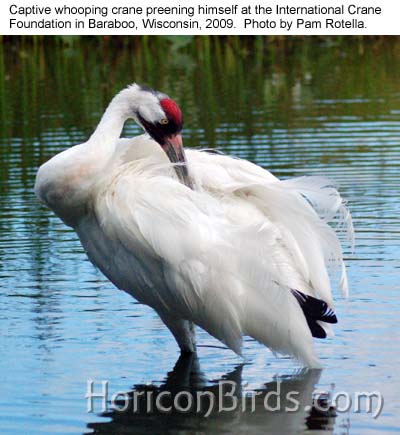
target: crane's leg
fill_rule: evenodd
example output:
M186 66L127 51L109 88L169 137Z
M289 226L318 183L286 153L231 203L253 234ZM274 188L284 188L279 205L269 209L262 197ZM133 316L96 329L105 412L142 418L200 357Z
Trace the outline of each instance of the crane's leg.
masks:
M196 341L194 323L187 320L178 319L168 315L160 314L159 312L160 317L165 324L169 329L175 338L179 346L182 353L196 353Z

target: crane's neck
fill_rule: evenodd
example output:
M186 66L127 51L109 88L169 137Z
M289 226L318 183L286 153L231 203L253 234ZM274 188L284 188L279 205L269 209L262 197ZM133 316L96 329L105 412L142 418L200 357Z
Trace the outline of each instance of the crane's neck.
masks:
M70 148L58 154L41 166L37 175L35 189L37 196L51 208L69 225L74 226L84 214L86 205L92 194L98 176L104 173L104 169L114 154L116 146L126 120L135 113L135 107L131 107L135 102L135 88L131 87L119 93L108 106L97 128L87 142Z
M125 89L115 96L109 105L96 129L87 142L70 148L58 154L40 167L36 180L35 189L37 196L51 208L69 225L76 226L80 219L86 214L88 202L95 192L98 181L105 173L105 169L112 159L125 122L128 118L135 118L139 112L146 119L153 120L160 119L164 114L161 108L156 95L146 91L135 84Z
M153 92L144 91L138 84L133 84L123 90L115 96L107 108L98 126L88 141L89 146L96 147L99 154L100 148L104 151L108 151L112 153L115 148L116 143L120 136L126 119L133 118L138 123L138 114L150 122L155 121L165 116L164 112L159 103L158 97Z
M126 92L122 91L114 97L104 113L97 127L87 142L87 148L93 149L96 152L97 156L109 157L113 152L123 129L125 121L130 118L136 109L135 104L135 99L127 99L128 96Z

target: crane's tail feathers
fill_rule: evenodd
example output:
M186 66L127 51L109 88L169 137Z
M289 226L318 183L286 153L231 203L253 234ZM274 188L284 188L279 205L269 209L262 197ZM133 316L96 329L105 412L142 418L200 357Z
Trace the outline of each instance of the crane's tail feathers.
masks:
M306 295L298 290L292 289L291 291L297 300L302 309L308 325L313 337L318 338L326 338L327 336L324 325L319 322L322 322L333 324L337 323L337 318L333 310L323 301L308 295Z
M354 247L354 230L351 216L346 202L339 193L336 186L327 178L319 176L304 176L296 178L282 181L285 186L297 190L307 200L317 213L322 220L327 223L333 223L340 236L343 232L353 251Z
M328 268L340 271L340 275L339 287L344 295L348 297L348 281L340 241L348 241L352 252L354 249L354 229L351 215L345 201L342 198L337 189L328 178L317 176L305 176L281 182L284 186L301 194L316 212L318 216L325 225L323 230L315 234L322 240L326 237L327 244L322 243L325 262Z
M329 180L322 177L309 176L281 181L275 181L263 184L251 184L235 189L252 196L252 200L276 225L282 229L282 235L285 244L292 254L294 259L298 266L298 270L302 270L305 281L309 282L316 293L315 295L326 301L329 305L333 305L329 272L333 273L340 272L339 286L345 296L348 296L348 285L341 244L341 237L345 232L352 247L354 243L354 234L351 216L339 193Z

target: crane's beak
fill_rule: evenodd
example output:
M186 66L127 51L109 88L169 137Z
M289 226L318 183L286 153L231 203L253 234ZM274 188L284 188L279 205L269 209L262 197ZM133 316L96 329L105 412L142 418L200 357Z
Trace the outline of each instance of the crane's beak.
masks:
M175 135L167 138L164 145L162 147L169 159L174 165L174 168L178 177L181 182L190 188L194 188L192 182L189 176L187 164L182 142L182 137L180 133Z

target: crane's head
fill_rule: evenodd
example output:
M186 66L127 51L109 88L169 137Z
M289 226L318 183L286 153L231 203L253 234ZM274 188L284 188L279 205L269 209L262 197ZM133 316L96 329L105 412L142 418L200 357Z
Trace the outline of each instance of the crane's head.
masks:
M135 119L152 138L160 145L167 155L169 159L175 166L175 170L181 182L190 187L192 187L188 172L187 164L183 147L181 134L183 126L183 119L182 112L177 103L165 94L144 86L140 86L135 84L131 88L135 87L136 92L135 105Z

